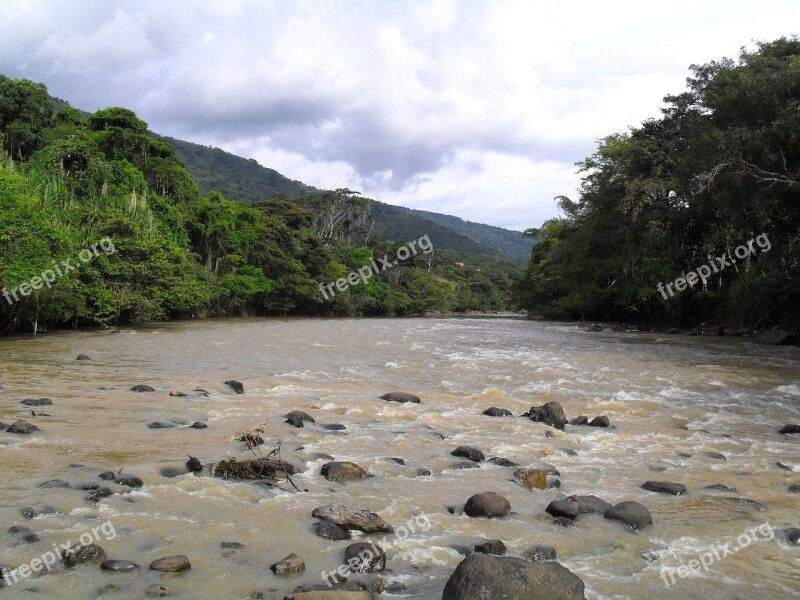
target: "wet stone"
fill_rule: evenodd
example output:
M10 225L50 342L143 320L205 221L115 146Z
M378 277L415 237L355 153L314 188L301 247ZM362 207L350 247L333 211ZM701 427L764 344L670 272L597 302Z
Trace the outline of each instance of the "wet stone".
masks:
M109 571L120 572L128 572L140 569L140 566L132 561L109 559L101 562L101 569Z
M181 572L190 569L191 565L187 556L183 555L174 555L160 558L152 562L149 566L150 569L161 572Z

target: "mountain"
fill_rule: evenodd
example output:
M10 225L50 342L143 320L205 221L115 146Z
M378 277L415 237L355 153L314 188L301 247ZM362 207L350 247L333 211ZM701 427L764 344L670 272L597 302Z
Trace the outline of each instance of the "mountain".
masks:
M184 163L187 169L204 194L214 190L227 198L243 201L252 204L263 200L277 194L286 194L297 197L313 193L319 190L301 182L289 179L276 171L262 166L253 159L245 159L217 148L200 145L168 137L158 136L175 148L177 157Z
M376 217L375 231L393 239L410 241L428 235L436 246L462 253L496 255L517 262L522 262L528 259L534 243L532 239L523 239L520 232L467 221L457 217L391 205L375 201L372 214ZM217 191L226 197L251 203L259 202L277 194L282 194L297 197L320 192L316 188L288 178L276 171L262 166L256 160L243 158L216 148L196 144L167 137L161 137L175 148L178 158L183 162L203 193Z
M377 219L376 230L399 239L414 239L424 234L414 235L419 231L432 223L471 241L479 248L478 252L497 254L515 261L524 262L529 258L534 242L531 238L523 238L520 232L464 220L458 217L381 203L377 203L374 209ZM407 227L408 233L404 232ZM406 235L415 236L410 238Z

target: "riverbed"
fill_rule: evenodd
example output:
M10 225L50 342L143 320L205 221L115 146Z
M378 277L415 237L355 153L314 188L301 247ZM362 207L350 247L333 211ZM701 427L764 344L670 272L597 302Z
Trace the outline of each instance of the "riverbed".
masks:
M736 598L800 598L800 549L767 534L686 577L666 578L664 574L745 533L799 527L798 496L787 489L800 481L800 436L777 434L782 425L800 422L800 349L757 345L746 339L603 331L590 333L577 325L504 317L423 319L245 319L178 322L108 331L58 333L0 340L0 422L24 419L42 428L30 436L0 432L0 563L19 566L103 523L113 523L115 536L97 540L110 558L133 560L143 567L131 573L102 572L96 564L34 575L0 591L5 598L142 598L150 585L164 584L180 599L241 599L258 592L277 599L302 585L325 585L320 573L338 568L348 541L327 541L314 535L312 510L335 502L372 510L396 528L413 521L426 526L387 540L387 581L404 585L403 598L439 598L449 575L463 558L453 546L473 546L482 538L504 540L509 555L518 556L535 543L554 546L560 562L583 579L589 599ZM277 488L181 472L189 455L207 464L256 456L234 434L261 425L265 453L280 443L282 457L301 471ZM611 503L634 499L648 507L655 523L636 534L598 514L579 518L572 528L557 527L544 509L559 494L594 494ZM546 462L560 471L561 488L530 491L513 479L513 469L483 462L475 469L453 469L461 461L449 453L462 444L525 466ZM550 401L560 402L569 417L608 415L612 428L568 427L563 432L521 417L492 418L481 412L499 406L517 415ZM513 512L500 520L473 519L459 512L470 495L491 490L508 498ZM92 502L80 485L101 482L98 473L118 470L141 478L145 485ZM327 456L361 465L370 477L344 483L329 482L319 474ZM164 577L146 567L156 558L180 553L190 558L192 570ZM268 567L294 552L306 562L304 573L278 578ZM678 482L688 487L685 496L667 496L640 489L646 480ZM393 390L417 394L420 404L387 403L378 397ZM317 421L299 429L283 422L290 410L303 410ZM42 541L27 544L5 530L16 524L31 528ZM55 511L27 520L22 508L43 505ZM48 397L54 404L30 409L21 399ZM71 488L39 488L55 477L67 481ZM245 385L241 396L223 382L234 379ZM132 393L136 384L152 385L154 393ZM239 542L239 550L221 549L221 542ZM704 489L722 483L736 492ZM325 430L327 424L343 424L344 430ZM358 538L384 542L384 534ZM175 427L148 429L154 421Z

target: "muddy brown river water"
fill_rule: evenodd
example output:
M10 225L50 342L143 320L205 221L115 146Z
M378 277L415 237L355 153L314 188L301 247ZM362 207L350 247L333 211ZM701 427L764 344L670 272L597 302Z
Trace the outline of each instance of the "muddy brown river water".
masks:
M503 539L510 555L519 556L534 543L555 546L560 562L583 579L589 599L776 599L800 597L800 549L766 532L800 526L799 495L788 493L789 484L800 484L800 436L776 433L784 424L800 422L800 349L756 345L746 340L612 332L588 333L575 325L506 318L445 319L248 319L171 323L112 332L64 333L0 340L0 422L25 418L43 430L28 436L0 432L0 564L24 566L51 549L94 529L108 557L136 561L142 570L111 574L92 564L33 575L0 590L0 598L40 599L143 598L149 585L164 584L176 599L243 599L258 591L277 599L299 586L324 584L320 573L340 566L347 541L323 541L312 532L312 509L335 501L375 511L395 527L411 522L430 524L389 543L386 582L402 582L407 591L384 598L439 598L449 575L462 558L452 545L474 545L480 538ZM189 474L165 477L164 468L181 468L190 454L206 463L253 456L231 435L263 422L267 448L282 440L282 456L303 470L292 479L305 493ZM558 493L596 495L612 503L633 499L649 507L655 524L637 534L597 515L579 517L574 528L558 528L543 510ZM512 480L513 469L482 463L479 468L454 471L452 449L466 444L526 466L545 460L560 470L561 490L530 491ZM524 418L490 418L480 413L494 405L518 414L549 401L561 402L568 416L606 414L615 429L568 427L563 433ZM36 487L57 477L71 484L100 483L99 472L119 469L144 479L144 487L89 503L86 490ZM492 521L448 513L447 508L488 489L508 497L513 513ZM361 465L371 477L341 484L323 479L321 453ZM146 568L153 559L174 554L187 554L193 567L180 575L162 576ZM732 552L700 570L686 568L671 580L663 574L727 543ZM268 567L293 552L305 560L304 574L276 577ZM653 479L685 484L689 493L675 497L644 491L641 484ZM283 415L294 408L310 413L318 422L299 429L284 423ZM422 404L387 403L377 396L396 389L418 394ZM7 529L16 524L31 528L41 541L23 544ZM52 398L53 405L33 409L50 415L32 417L21 399ZM36 504L56 510L28 521L20 511ZM244 383L242 396L222 383L233 378ZM154 421L182 423L172 429L148 429ZM155 393L131 393L134 384L151 384ZM712 483L735 487L736 493L703 489ZM240 542L245 548L225 552L221 542ZM344 431L326 431L319 424L344 424ZM96 527L113 524L113 540ZM187 427L195 420L209 423L206 430ZM170 397L172 388L186 392L186 397ZM75 361L79 353L89 354L91 361ZM736 540L753 530L745 546ZM360 538L382 541L384 534ZM432 476L416 475L424 467Z

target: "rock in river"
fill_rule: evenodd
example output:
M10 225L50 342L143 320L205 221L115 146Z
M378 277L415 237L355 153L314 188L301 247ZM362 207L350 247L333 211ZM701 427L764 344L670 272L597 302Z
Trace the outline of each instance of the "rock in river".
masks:
M48 398L39 398L37 399L24 399L19 403L26 406L34 407L47 406L52 406L53 404L52 400Z
M613 506L595 495L574 495L568 497L568 499L577 502L579 506L579 514L603 514Z
M242 383L236 380L228 380L224 382L224 383L233 389L236 393L236 394L240 395L244 394L244 387Z
M478 553L468 557L461 562L449 579L443 593L442 600L585 600L583 581L567 569L557 562L531 562L520 558L498 557Z
M529 489L536 489L543 490L547 488L547 477L548 473L546 469L538 469L520 468L515 471L513 475L521 484Z
M645 506L637 502L631 501L625 501L614 506L605 512L604 517L607 519L620 521L629 527L635 530L639 530L653 523L651 514Z
M7 432L17 434L28 435L41 430L40 428L24 420L17 420L12 424L8 427Z
M511 508L508 499L493 492L478 493L469 498L464 507L464 512L471 517L502 517L508 514Z
M333 504L316 508L312 513L313 517L339 525L349 530L357 530L366 533L389 532L393 532L393 528L374 512L352 508L343 504Z
M134 475L120 475L114 479L117 484L133 488L141 488L144 484L141 478Z
M678 483L655 481L650 480L644 483L641 488L648 491L670 495L681 495L685 494L687 490L686 486Z
M782 428L779 432L781 434L796 434L800 433L800 424L788 424Z
M380 399L387 401L402 403L420 403L420 398L417 396L409 393L401 392L390 392L380 396Z
M539 407L533 407L523 416L527 416L532 420L536 422L542 422L559 430L563 430L567 422L566 414L562 406L557 402L551 401Z
M545 545L533 545L522 553L522 557L533 562L556 560L557 556L557 550L551 546Z
M132 387L131 391L139 393L148 393L155 392L154 388L148 385L143 384L139 384Z
M337 482L361 479L367 477L367 473L363 468L356 464L351 462L329 462L322 466L321 473L327 480Z
M175 555L160 558L152 562L149 567L152 570L163 572L179 572L187 570L191 568L191 565L187 556L183 555Z
M69 568L81 564L99 562L105 560L107 557L103 548L96 544L90 544L86 545L79 543L70 547L65 553L62 559L65 567Z
M8 532L15 536L19 543L35 543L40 541L40 539L36 533L28 527L15 525L9 528Z
M471 461L476 462L481 462L485 460L483 453L478 449L473 447L465 446L461 446L451 452L451 455L458 457L465 458Z
M297 410L293 410L286 414L285 418L289 419L295 417L307 422L313 423L316 421L313 417L302 411Z
M320 522L314 523L313 530L316 535L321 538L333 541L351 540L351 536L347 529L331 522L324 521Z
M580 513L580 506L578 502L568 499L554 500L547 506L546 511L549 514L555 517L561 517L571 519L575 519Z
M126 560L107 559L101 563L101 569L103 570L119 572L129 572L140 568L139 564Z
M277 575L287 575L304 571L305 569L305 564L302 558L293 553L275 564L271 565L270 569Z
M366 542L358 542L350 545L345 549L344 561L353 572L376 572L385 570L386 566L386 556L384 550L377 544Z
M474 552L479 553L501 556L506 554L506 546L502 540L487 540L474 546Z
M514 415L506 409L501 408L497 407L492 407L482 412L483 415L494 417L510 417Z

